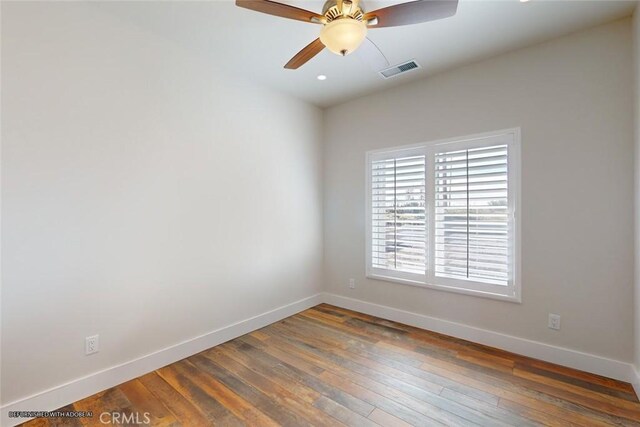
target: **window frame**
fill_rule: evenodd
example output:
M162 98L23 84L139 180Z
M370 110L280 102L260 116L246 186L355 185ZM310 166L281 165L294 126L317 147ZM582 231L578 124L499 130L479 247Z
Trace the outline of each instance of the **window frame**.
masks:
M366 274L367 278L444 291L512 302L521 303L521 284L520 215L521 185L520 181L521 167L521 132L519 127L490 132L368 151L365 156L366 166ZM434 259L435 245L433 241L435 234L435 154L442 152L478 148L494 145L507 145L508 155L507 163L508 207L511 233L510 238L511 273L508 285L494 285L478 281L440 277L435 276ZM416 154L425 155L425 164L426 226L427 231L425 241L426 268L424 275L376 268L372 267L372 162Z

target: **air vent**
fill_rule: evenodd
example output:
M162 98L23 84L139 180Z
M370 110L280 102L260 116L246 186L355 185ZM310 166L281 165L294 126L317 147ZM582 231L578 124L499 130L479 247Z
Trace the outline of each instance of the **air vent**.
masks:
M386 79L393 77L406 72L420 68L419 64L413 60L405 62L383 70L379 72L382 77Z

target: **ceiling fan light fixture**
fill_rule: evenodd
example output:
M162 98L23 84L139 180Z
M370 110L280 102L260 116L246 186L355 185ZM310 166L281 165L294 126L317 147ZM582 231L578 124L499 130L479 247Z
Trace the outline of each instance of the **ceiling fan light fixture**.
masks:
M342 18L331 21L322 28L320 35L320 41L333 53L344 56L353 52L359 47L366 37L367 31L367 27L364 22L350 18Z

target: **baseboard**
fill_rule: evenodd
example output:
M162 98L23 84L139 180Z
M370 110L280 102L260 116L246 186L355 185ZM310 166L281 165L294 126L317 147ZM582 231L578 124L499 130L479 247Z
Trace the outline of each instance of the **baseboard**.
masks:
M325 293L322 298L325 303L428 330L501 349L526 356L628 382L634 385L636 392L640 397L640 379L632 364L595 355L525 339L458 323L364 301L329 293Z
M636 395L640 397L640 373L635 366L632 366L632 370L633 380L629 381L632 385L636 394Z
M8 418L8 411L51 411L140 376L187 357L283 319L306 309L322 303L322 293L300 300L236 323L223 327L208 333L160 350L131 361L97 372L25 398L7 404L0 407L1 414L0 425L8 427L27 421L27 418Z

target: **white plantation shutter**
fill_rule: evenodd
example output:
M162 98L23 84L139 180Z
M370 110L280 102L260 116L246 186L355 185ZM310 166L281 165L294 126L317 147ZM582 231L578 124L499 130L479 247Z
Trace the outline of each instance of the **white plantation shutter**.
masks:
M443 152L435 154L435 276L474 280L499 285L508 285L509 277L509 255L508 158L506 145Z
M403 283L512 301L520 301L519 265L519 196L520 138L518 128L505 131L367 153L367 177L368 183L367 206L367 276L375 279L395 281Z
M399 152L397 157L373 160L370 166L371 180L371 266L376 269L424 275L426 267L425 238L426 240L425 167L426 159L424 154L412 155L403 155Z

